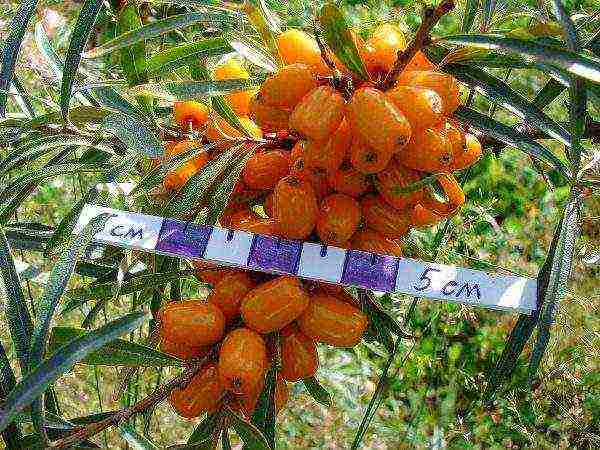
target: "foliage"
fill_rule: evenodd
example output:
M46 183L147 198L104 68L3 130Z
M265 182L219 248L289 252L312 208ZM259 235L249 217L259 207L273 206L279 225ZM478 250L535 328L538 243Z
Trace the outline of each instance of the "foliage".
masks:
M257 86L280 61L272 36L281 24L312 28L314 13L306 2L249 2L245 12L230 3L194 1L127 2L86 0L70 28L69 42L50 42L40 24L30 24L38 2L23 1L13 17L4 43L0 84L0 225L0 259L7 301L7 321L14 353L21 369L16 377L8 361L1 360L4 392L1 428L15 432L2 434L8 447L38 444L68 436L75 420L59 434L49 422L64 420L54 404L54 385L75 363L140 367L179 367L181 362L157 351L148 344L153 322L137 311L155 310L172 295L201 293L205 288L189 280L186 263L112 248L88 249L89 234L65 243L84 200L94 202L102 188L117 188L126 181L135 185L132 195L124 192L107 200L113 205L145 212L216 222L250 153L236 146L192 177L179 193L163 203L156 186L171 167L151 170L152 159L163 155L162 140L178 132L169 125L170 103L191 98L204 100L235 129L243 128L221 96ZM356 372L384 368L362 422L355 418L354 448L369 442L370 422L382 420L376 408L384 406L390 419L382 433L392 441L461 447L473 445L465 430L481 435L478 445L556 446L555 424L537 423L532 405L515 397L536 398L550 371L538 376L556 318L566 296L573 297L567 288L580 242L584 210L600 190L597 147L600 112L600 19L593 12L594 3L550 1L538 3L471 1L460 2L455 12L442 19L426 51L433 61L463 82L465 105L457 114L480 133L487 157L462 177L471 203L462 216L433 231L414 234L422 257L468 263L477 268L494 269L498 262L518 257L527 261L515 270L531 274L539 265L538 310L532 317L518 317L511 334L492 312L475 316L454 305L423 304L406 309L406 299L388 295L379 301L394 318L405 314L403 324L416 338L413 343L402 338L398 321L354 351L356 365L349 369L343 361L331 369L331 384L306 379L303 387L319 404L361 410L355 397L359 391L341 387ZM392 20L413 33L421 22L417 2L403 1L393 4L349 2L343 10L329 5L319 20L327 44L350 69L362 76L364 71L346 25L356 25L365 37L378 21ZM28 29L35 27L36 46L52 72L52 81L41 94L20 83L21 71L16 59ZM229 410L227 422L248 448L268 448L276 439L269 395L263 393L264 409L251 424ZM249 80L215 81L206 76L214 60L235 50L245 58L253 73ZM41 265L55 267L36 301L32 297L28 273L16 270L24 249L44 252L31 257ZM155 407L119 428L121 435L133 446L153 449L149 429ZM62 311L81 311L87 329L102 312L105 324L91 331L49 326L58 305ZM549 246L533 240L527 252L508 245L511 233L542 235L557 225ZM141 397L139 372L123 380L122 407L127 409ZM598 445L596 413L588 430L576 436L582 447ZM598 384L597 376L580 355L573 354L590 385ZM598 395L591 393L582 398L587 411L598 411ZM524 368L521 354L532 339L529 373ZM324 446L319 437L307 437L302 444ZM73 273L77 274L77 288L65 290ZM34 423L34 435L24 436L28 421ZM57 204L51 216L39 205ZM209 206L205 210L189 208L202 200ZM214 436L198 431L196 443ZM533 437L519 430L519 424L536 432ZM168 164L183 165L190 154ZM483 404L485 390L494 403ZM115 338L130 331L129 340ZM227 427L220 438L228 443ZM87 420L100 423L105 416Z

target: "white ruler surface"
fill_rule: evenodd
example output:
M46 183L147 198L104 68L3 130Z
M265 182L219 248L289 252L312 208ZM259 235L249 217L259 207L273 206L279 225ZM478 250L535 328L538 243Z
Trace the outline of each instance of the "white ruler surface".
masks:
M134 213L88 204L83 209L73 233L78 233L93 218L103 213L109 213L109 218L103 230L94 236L95 242L190 259L205 260L218 264L233 266L264 272L294 275L303 278L391 293L400 293L438 300L454 302L489 308L517 311L530 314L535 310L537 283L535 279L515 276L497 275L482 271L354 250L347 250L325 245L298 241L211 226L199 225L173 219Z

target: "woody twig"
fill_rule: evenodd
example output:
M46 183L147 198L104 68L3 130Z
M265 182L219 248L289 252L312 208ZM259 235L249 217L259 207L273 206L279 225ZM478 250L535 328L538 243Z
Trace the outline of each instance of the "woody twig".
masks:
M416 54L420 50L430 42L430 34L433 28L445 14L449 13L455 6L454 0L444 0L434 8L429 7L424 10L422 22L414 38L410 43L406 50L398 52L398 57L392 69L387 75L381 84L380 88L385 91L393 86L401 73Z

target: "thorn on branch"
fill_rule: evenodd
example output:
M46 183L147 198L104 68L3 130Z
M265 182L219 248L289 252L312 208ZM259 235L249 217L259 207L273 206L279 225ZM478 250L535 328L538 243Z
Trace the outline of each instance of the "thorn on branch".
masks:
M399 76L418 51L430 43L431 39L430 33L435 26L443 16L455 8L455 0L444 0L434 8L426 8L423 12L422 22L415 36L405 51L399 53L396 61L392 69L387 75L379 87L384 91L393 87Z

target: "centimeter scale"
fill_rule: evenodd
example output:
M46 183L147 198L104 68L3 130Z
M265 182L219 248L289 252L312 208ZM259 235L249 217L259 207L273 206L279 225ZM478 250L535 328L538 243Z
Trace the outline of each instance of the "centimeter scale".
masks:
M354 250L347 250L323 244L304 242L198 224L172 219L135 213L87 204L80 214L74 233L79 233L90 220L103 213L109 214L109 218L103 230L95 235L93 242L195 260L205 260L212 263L271 273L292 275L302 278L390 293L398 293L489 308L514 311L530 314L536 309L537 280L531 278L514 276L501 276L482 271Z

